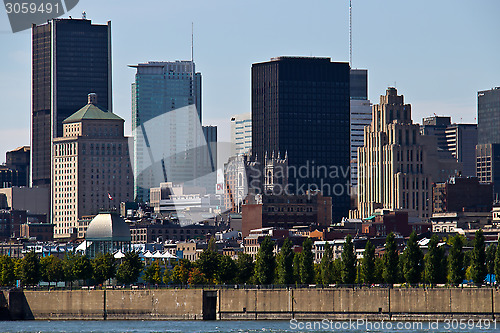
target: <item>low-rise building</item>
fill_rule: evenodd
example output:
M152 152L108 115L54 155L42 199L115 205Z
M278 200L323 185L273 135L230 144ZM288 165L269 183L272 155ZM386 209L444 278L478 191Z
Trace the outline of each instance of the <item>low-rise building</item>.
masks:
M437 233L455 233L458 231L455 229L479 229L483 227L492 223L492 217L491 212L449 212L447 213L437 213L433 214L431 218L432 228L432 232Z
M0 243L0 256L4 255L9 256L13 258L23 258L24 256L23 249L24 251L24 244L20 243L13 243L7 242L5 243Z
M203 251L204 250L200 245L198 242L190 241L188 242L178 242L176 245L177 256L181 259L186 259L192 262L198 260L199 256Z
M181 226L181 224L164 222L162 223L136 223L131 225L132 244L141 243L152 243L157 242L161 243L168 240L177 241L184 241L194 239L206 239L208 235L214 235L218 228L204 223L193 224L191 225Z
M28 239L34 239L40 242L48 242L53 240L53 235L54 225L49 223L33 223L27 222L29 223L22 224L20 230L20 237Z
M408 211L402 211L376 210L376 214L364 219L362 230L363 234L369 237L376 237L385 236L392 232L400 234L405 237L410 236L412 229L408 221Z
M295 226L308 226L312 225L329 226L332 221L332 198L323 196L320 192L317 192L306 195L262 195L248 196L245 202L242 206L242 233L243 237L249 236L250 230L271 227L282 229L289 229Z
M333 257L334 260L340 258L344 247L345 241L345 239L336 239L338 240L326 241L315 241L313 247L314 259L315 263L320 263L323 257L325 249L326 243L327 243L332 247Z
M433 184L433 213L458 212L488 212L492 210L493 196L493 185L486 183L480 183L478 178L474 177L465 178L459 177L452 177L448 182Z

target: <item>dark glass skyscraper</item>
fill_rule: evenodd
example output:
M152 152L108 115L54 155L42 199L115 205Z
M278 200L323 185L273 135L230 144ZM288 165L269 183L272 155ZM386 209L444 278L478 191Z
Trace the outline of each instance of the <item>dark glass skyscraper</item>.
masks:
M350 158L350 112L349 108L350 92L349 64L333 62L328 58L298 57L279 57L267 62L252 64L252 151L254 159L262 162L267 152L270 156L273 152L288 153L289 183L287 190L299 194L309 189L320 189L324 196L332 196L332 213L334 221L348 215L349 205L348 183L350 176L349 170Z
M51 150L52 138L62 137L62 121L85 105L89 93L95 93L99 96L100 104L104 108L112 112L111 75L111 22L104 25L96 25L85 19L54 19L45 24L32 26L32 130L31 138L32 160L32 186L50 186L51 170Z
M478 92L478 144L495 144L500 143L500 86L493 89Z

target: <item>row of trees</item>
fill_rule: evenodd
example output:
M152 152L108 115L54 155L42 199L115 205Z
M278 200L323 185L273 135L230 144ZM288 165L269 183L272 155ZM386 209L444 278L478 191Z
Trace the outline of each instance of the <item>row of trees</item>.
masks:
M13 286L18 279L22 286L30 286L37 285L40 281L51 282L59 282L63 281L71 284L75 281L82 281L87 284L98 285L111 278L116 278L121 283L129 284L137 281L143 268L143 264L137 253L133 252L127 253L119 265L111 254L101 254L94 259L90 259L84 255L80 255L68 254L63 260L52 255L40 258L34 252L30 252L22 259L15 259L8 256L0 256L0 286Z
M394 234L389 234L386 239L385 250L382 257L375 256L375 247L369 240L366 244L363 259L357 260L351 236L347 236L341 258L334 259L333 248L326 242L322 259L319 264L314 264L313 243L309 238L304 241L302 253L294 253L290 240L286 239L277 255L274 254L275 242L267 236L262 242L255 261L248 254L240 254L235 262L229 257L218 254L213 240L209 241L209 246L194 263L182 259L170 270L164 269L158 261L145 269L144 280L151 283L202 284L248 283L263 285L277 284L282 285L303 284L349 284L362 283L366 284L385 283L389 284L404 283L415 284L422 283L459 285L466 279L482 285L487 274L500 274L500 252L494 244L486 249L482 231L477 231L471 251L464 251L465 240L463 236L457 235L447 240L450 247L446 256L445 247L439 246L440 239L435 235L431 237L425 257L418 244L416 233L412 233L403 252L399 254L398 246Z
M100 284L111 278L116 278L119 283L129 284L137 282L142 273L143 281L153 284L187 284L191 285L214 284L255 284L264 285L277 284L282 285L303 284L350 284L361 283L368 284L383 283L392 284L405 282L411 284L425 283L459 285L465 278L481 285L488 273L500 276L500 249L493 244L486 249L483 233L480 229L475 236L472 250L464 251L465 237L457 235L447 240L450 247L446 256L444 247L438 246L440 240L435 234L431 237L425 257L417 242L417 235L412 233L402 254L399 253L395 236L391 233L386 237L385 251L382 257L375 256L375 246L368 240L366 244L363 259L357 261L351 236L347 236L340 259L334 259L333 248L326 242L323 256L319 264L314 264L313 243L309 238L304 241L302 252L294 253L290 240L286 239L277 255L274 254L275 242L268 236L262 242L255 261L249 254L240 254L236 260L218 253L214 238L209 241L208 248L201 253L198 260L194 262L181 259L166 266L161 260L154 261L145 267L137 253L128 252L118 265L111 254L102 254L92 260L85 256L69 255L62 259L52 256L40 258L32 251L21 260L16 260L7 256L0 257L0 285L11 286L19 279L22 285L36 285L39 281L54 282L63 281L71 283L76 280L89 284Z

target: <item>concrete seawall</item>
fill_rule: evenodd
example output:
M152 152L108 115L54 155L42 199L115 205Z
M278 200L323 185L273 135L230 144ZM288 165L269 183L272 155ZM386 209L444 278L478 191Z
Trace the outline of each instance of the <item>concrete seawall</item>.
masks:
M372 320L395 320L459 318L493 318L500 315L500 292L491 288L473 289L386 289L382 288L346 289L342 288L316 289L213 289L209 290L195 289L100 290L50 291L0 291L0 320L15 320L46 319L55 320L80 319L111 319L122 320L126 319L149 320L204 320L217 319L224 320L289 319L308 320L361 318Z

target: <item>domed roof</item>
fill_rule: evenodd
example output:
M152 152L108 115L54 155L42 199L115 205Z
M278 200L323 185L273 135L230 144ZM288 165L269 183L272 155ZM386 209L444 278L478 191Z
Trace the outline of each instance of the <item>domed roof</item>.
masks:
M109 212L102 212L93 218L88 227L86 232L85 239L91 241L118 241L127 242L131 241L131 235L129 226L125 222L118 214Z

